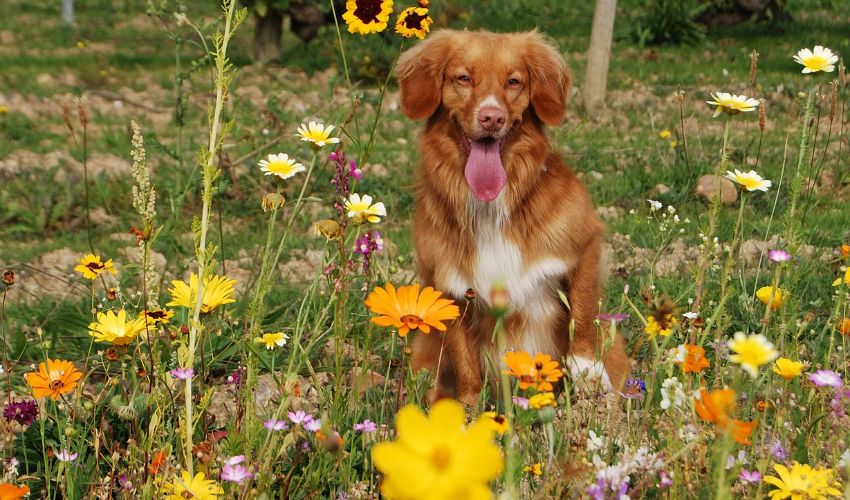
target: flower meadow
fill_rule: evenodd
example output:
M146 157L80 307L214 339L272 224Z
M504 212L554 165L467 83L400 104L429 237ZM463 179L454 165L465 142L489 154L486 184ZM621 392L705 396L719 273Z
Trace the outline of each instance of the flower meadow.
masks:
M655 194L629 213L634 235L647 248L626 284L613 278L596 320L601 337L624 334L635 366L624 386L607 392L593 382L572 379L563 361L545 353L505 351L485 361L490 375L476 406L447 399L428 404L434 375L410 370L410 339L416 335L452 335L452 325L477 298L474 290L453 298L417 280L412 263L390 236L402 207L397 199L384 197L370 165L380 158L382 103L393 91L391 65L380 78L376 106L364 106L362 92L350 76L357 61L345 49L364 42L399 54L436 27L428 0L410 6L391 1L348 0L334 27L346 98L342 118L313 116L280 126L284 139L272 140L246 158L257 236L253 273L233 276L221 255L241 242L224 240L221 205L233 201L224 195L226 152L238 138L228 106L238 95L238 69L227 55L248 12L225 0L216 22L193 24L191 13L175 12L170 19L204 46L210 87L203 94L207 127L194 154L191 211L169 218L175 204L149 163L153 131L129 120L131 173L125 205L132 207L134 255L111 255L93 243L89 213L98 199L86 192L86 215L71 279L82 284L85 320L68 324L82 348L39 328L22 329L10 293L22 285L18 268L3 273L3 470L0 499L33 498L514 498L837 498L850 496L850 232L845 227L820 257L813 256L811 226L818 226L814 187L824 167L847 174L847 78L841 56L824 46L803 47L786 59L795 69L786 76L800 88L786 114L768 118L771 101L757 86L758 52L751 53L747 84L696 94L677 91L673 99L679 111L657 135L665 157L683 159L691 176L698 142L718 143L699 164L713 185L702 201L687 189L678 208ZM692 256L677 286L654 271L677 237L691 240ZM319 252L321 260L305 282L292 283L279 270L298 244ZM169 232L189 232L190 252L179 256L185 265L166 276L154 256L165 247ZM70 134L83 145L90 118L82 104L61 114ZM785 134L782 164L765 166L760 149L768 134ZM714 125L700 137L689 137L683 119L686 103ZM503 287L494 286L493 315L501 320L510 315L510 298ZM752 262L741 257L754 234L766 243ZM755 222L755 206L769 214L766 224ZM12 338L25 338L26 349L18 351Z

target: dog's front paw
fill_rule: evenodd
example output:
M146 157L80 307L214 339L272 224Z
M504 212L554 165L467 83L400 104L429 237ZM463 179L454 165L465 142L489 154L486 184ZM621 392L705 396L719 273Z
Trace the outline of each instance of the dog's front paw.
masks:
M613 388L609 377L602 362L581 356L567 356L566 361L567 368L569 369L571 377L576 388L581 391L592 392L599 390L610 392Z

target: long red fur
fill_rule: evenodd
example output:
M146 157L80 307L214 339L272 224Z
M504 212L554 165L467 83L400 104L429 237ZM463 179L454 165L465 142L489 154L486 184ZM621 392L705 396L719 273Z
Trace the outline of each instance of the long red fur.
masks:
M486 96L494 96L508 110L509 129L500 154L508 177L502 196L509 220L502 228L504 238L519 247L523 262L531 264L545 258L562 260L568 271L557 279L557 288L566 292L570 307L560 306L554 326L539 343L555 345L555 356L571 355L601 360L614 387L622 385L631 366L619 335L605 347L594 322L602 289L601 256L604 227L594 214L588 192L552 148L543 126L559 126L565 113L570 80L563 58L550 42L536 32L505 34L442 30L403 54L397 69L403 109L410 118L427 120L420 137L414 236L420 281L452 296L466 310L444 335L418 333L413 345L412 367L432 369L440 366L435 397L454 396L467 403L475 402L483 386L483 352L494 349L491 339L495 322L485 296L469 302L447 289L449 276L471 284L477 256L476 219L469 214L470 188L463 174L469 151L464 142L473 139L476 108ZM505 323L509 349L523 345L524 325L532 312L512 307ZM473 85L458 83L453 72L469 72ZM520 91L503 85L511 74L523 83ZM572 342L569 333L571 320L574 324Z

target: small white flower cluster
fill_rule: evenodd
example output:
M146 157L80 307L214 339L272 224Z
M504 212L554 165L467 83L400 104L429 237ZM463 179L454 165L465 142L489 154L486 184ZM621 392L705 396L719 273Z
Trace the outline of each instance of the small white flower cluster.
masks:
M132 137L132 146L131 155L133 160L132 171L132 175L136 183L132 188L133 200L134 209L148 222L154 218L156 214L155 205L156 196L154 188L150 182L150 173L146 163L146 155L144 147L144 140L139 127L135 121L131 121Z
M665 210L662 202L650 199L646 199L650 207L650 214L647 219L651 222L655 220L658 224L658 230L662 233L671 233L677 225L679 225L682 221L677 213L677 210L673 205L668 205ZM685 233L685 228L679 228L678 233ZM688 223L691 222L687 217L683 222Z
M682 408L686 404L687 396L684 391L682 383L678 381L678 377L669 377L663 381L661 393L662 399L660 405L661 409L666 411L671 408L678 409Z

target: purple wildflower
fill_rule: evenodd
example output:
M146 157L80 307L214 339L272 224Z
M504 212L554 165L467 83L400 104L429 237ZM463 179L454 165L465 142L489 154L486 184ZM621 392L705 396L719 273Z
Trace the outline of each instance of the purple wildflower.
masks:
M839 390L843 385L842 377L837 373L831 370L824 370L822 369L808 375L808 379L814 383L818 387L831 387Z
M243 366L238 366L231 375L227 377L227 383L234 385L238 388L241 388L244 384L247 373L247 368Z
M589 496L594 500L605 500L604 492L605 484L604 479L600 477L597 482L591 485L586 491Z
M384 242L381 233L377 231L372 231L358 237L355 242L354 253L360 254L363 258L362 263L362 267L364 274L368 273L372 253L382 251L384 247Z
M365 419L362 423L358 423L354 424L353 429L358 432L370 434L376 432L377 428L377 424L368 419Z
M173 377L180 380L189 380L194 377L194 370L191 368L177 368L167 372Z
M224 481L228 481L240 484L254 476L246 467L236 464L228 464L226 460L221 473L221 479ZM244 457L242 457L243 461Z
M267 430L271 431L275 431L284 430L288 429L288 424L283 420L278 420L273 418L265 421L264 426Z
M514 396L512 399L513 404L527 410L529 407L529 402L528 398L523 397L519 396Z
M739 479L744 483L757 483L761 481L762 477L761 473L757 471L749 471L745 469L741 469L739 475Z
M791 256L788 252L783 250L773 249L774 250L769 250L768 255L769 260L776 263L783 262L790 260Z
M38 415L38 406L36 401L31 399L26 400L14 401L7 404L2 412L7 421L14 421L24 426L31 425Z
M657 485L658 488L668 488L672 486L673 482L671 476L664 470L659 470L659 482Z
M629 313L602 313L597 315L597 319L604 321L615 322L621 322L625 320L629 317Z
M311 432L315 432L320 430L322 425L321 419L312 419L312 418L303 424L304 429Z
M638 399L643 398L644 394L646 390L646 386L644 381L640 379L628 379L624 386L624 390L619 394L623 397L630 399Z
M772 457L777 461L781 462L786 460L790 455L788 451L784 447L779 439L774 438L769 448L769 451Z
M118 479L118 481L120 488L126 491L133 491L133 485L126 474L121 474Z
M357 163L355 161L351 161L349 167L350 165L350 170L349 175L355 179L355 180L359 180L362 179L362 170L357 167Z
M295 412L288 412L288 417L291 422L296 425L303 425L313 420L312 416L303 411L300 410Z

